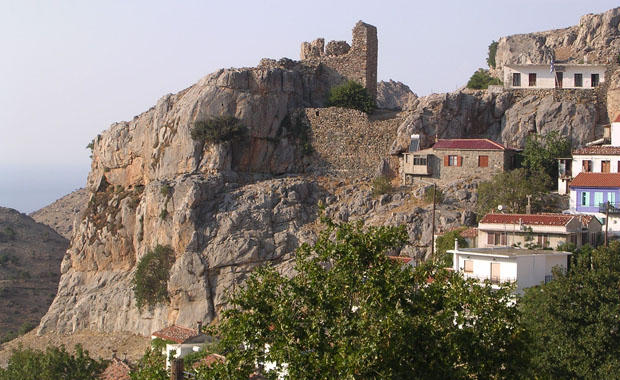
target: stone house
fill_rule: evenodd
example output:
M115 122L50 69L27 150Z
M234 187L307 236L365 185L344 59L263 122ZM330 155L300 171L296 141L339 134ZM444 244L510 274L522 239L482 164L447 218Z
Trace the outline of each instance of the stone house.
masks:
M608 66L597 64L509 64L504 66L504 88L522 89L543 88L548 89L559 88L582 89L592 89L597 87L605 81L605 72Z
M494 287L506 282L516 282L515 294L523 294L523 289L551 281L553 277L552 269L556 267L567 268L570 252L546 250L523 249L506 247L502 248L460 248L455 243L455 249L447 251L453 255L453 270L461 272L465 278L473 278L481 282L490 281Z
M488 178L497 173L515 168L515 150L487 139L445 139L437 140L431 148L419 150L419 135L412 135L409 152L404 153L400 160L402 180L404 184L412 183L415 177L453 180L477 178Z
M163 340L166 344L163 352L166 357L166 368L170 368L170 358L182 358L190 353L199 351L204 343L208 341L209 337L201 332L202 325L199 321L197 329L193 329L175 325L170 326L151 334L151 339L154 340L158 338Z
M484 216L480 221L478 227L478 248L490 248L504 246L514 246L525 247L528 242L541 248L549 248L556 249L560 245L566 243L573 243L577 248L587 243L596 246L603 227L599 220L590 215L542 214L495 214L491 213Z

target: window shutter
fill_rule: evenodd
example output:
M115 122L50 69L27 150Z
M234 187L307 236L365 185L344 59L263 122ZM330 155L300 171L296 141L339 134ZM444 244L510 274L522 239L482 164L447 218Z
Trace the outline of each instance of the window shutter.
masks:
M501 245L507 245L507 237L506 233L502 233L501 236Z
M457 166L460 166L458 167L462 166L462 156L457 156Z
M449 157L450 156L446 155L444 157L444 166L449 166Z
M487 244L490 245L495 245L495 234L493 233L488 233L487 236Z

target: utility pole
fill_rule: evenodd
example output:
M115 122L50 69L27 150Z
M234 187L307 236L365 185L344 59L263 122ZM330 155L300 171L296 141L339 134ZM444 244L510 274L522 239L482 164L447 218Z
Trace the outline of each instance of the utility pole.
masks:
M605 225L605 229L604 246L607 247L608 247L608 234L609 216L609 209L610 203L608 200L606 203L606 214Z
M436 183L433 183L433 200L432 221L432 233L431 252L431 256L434 261L435 259L435 254L434 256L435 250L435 220L436 200L436 192L437 188L436 187Z

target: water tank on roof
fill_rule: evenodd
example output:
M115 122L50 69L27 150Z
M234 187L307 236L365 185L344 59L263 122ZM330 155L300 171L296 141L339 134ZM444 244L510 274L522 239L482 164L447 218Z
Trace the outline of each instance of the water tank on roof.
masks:
M419 145L420 135L418 134L412 134L409 148L409 152L415 152L419 151Z

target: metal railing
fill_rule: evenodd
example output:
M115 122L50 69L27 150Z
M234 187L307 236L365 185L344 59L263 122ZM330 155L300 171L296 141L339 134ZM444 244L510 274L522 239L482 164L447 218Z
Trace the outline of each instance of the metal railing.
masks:
M464 273L464 278L468 279L472 278L477 280L480 282L489 281L493 284L497 284L509 282L516 282L517 279L514 277L510 277L490 276L476 275L468 273Z
M598 205L600 214L601 213L618 214L620 214L620 203L614 202L603 202L605 203L601 203Z

